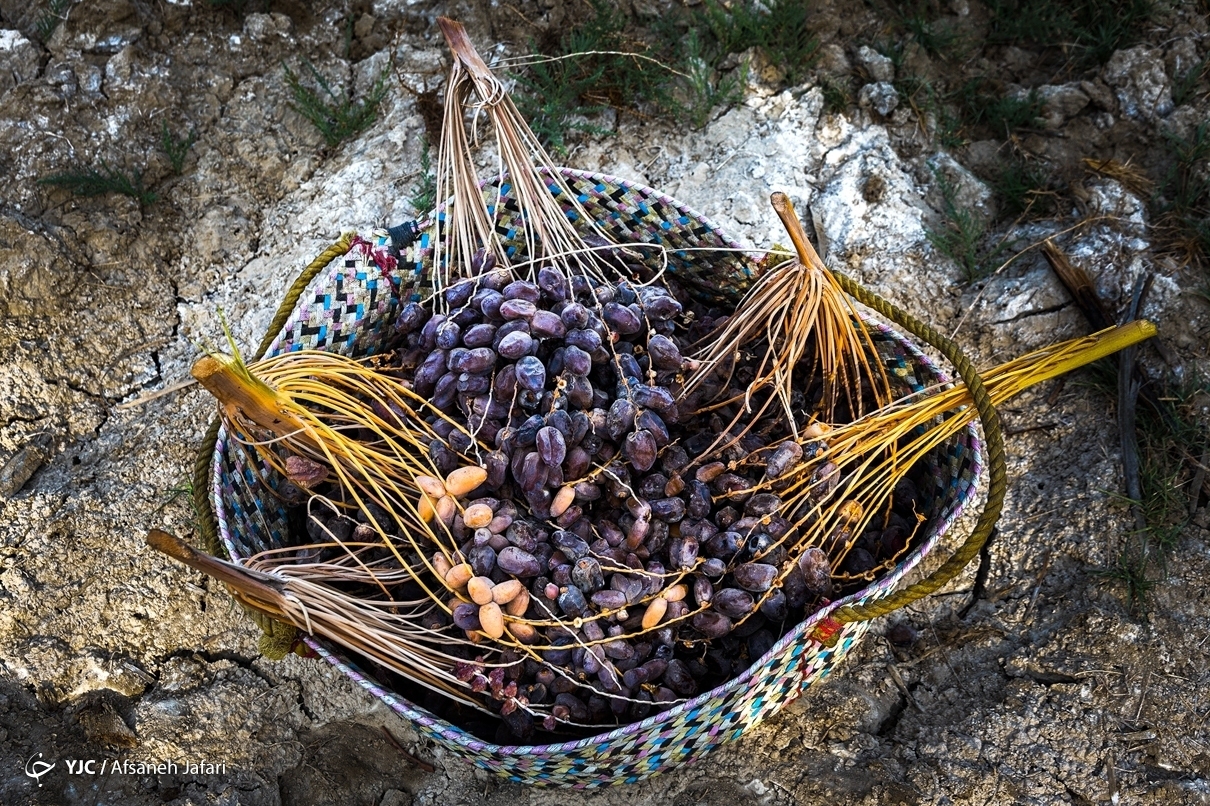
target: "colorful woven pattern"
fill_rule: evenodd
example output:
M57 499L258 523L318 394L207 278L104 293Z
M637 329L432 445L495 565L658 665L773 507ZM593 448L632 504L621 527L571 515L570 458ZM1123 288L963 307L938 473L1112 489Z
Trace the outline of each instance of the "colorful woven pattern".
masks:
M675 200L650 188L605 175L568 169L560 169L567 185L576 196L582 208L593 217L592 226L615 243L659 245L667 249L669 271L698 294L712 299L738 301L759 272L758 264L735 242L724 237L712 221ZM515 244L510 251L522 248L523 219L506 182L501 189L500 211L496 210L497 183L484 184L484 198L490 212L497 217L497 231L505 241ZM405 253L403 261L411 267L416 281L423 282L430 267L434 243L440 232L432 219L421 224L423 234ZM654 270L662 265L662 249L642 248L637 251ZM578 215L569 203L564 207L570 219L577 220ZM588 224L580 221L581 229L588 231ZM435 220L443 218L440 207ZM552 183L552 192L561 193Z
M379 230L368 239L355 238L346 254L335 261L308 286L293 313L265 353L271 355L302 349L318 349L359 356L371 354L381 349L399 302L398 292L404 275L389 252L390 240L386 232Z
M807 637L837 606L883 598L933 548L972 497L982 461L981 447L971 427L931 454L929 471L934 484L926 494L927 532L923 540L892 572L858 593L830 605L793 629L741 676L672 709L600 735L561 744L505 747L485 742L376 684L334 646L308 637L306 642L316 653L415 725L420 734L462 757L514 781L581 789L636 781L700 757L723 742L735 739L833 670L869 628L867 622L844 625L833 648L825 647ZM420 240L406 252L399 268L384 258L385 232L361 242L314 279L268 352L320 347L360 356L384 347L385 329L394 318L399 284L406 274L422 279L427 272L435 229L428 223ZM669 270L682 280L731 298L741 295L757 269L753 260L739 252L694 251L700 247L735 248L707 219L655 191L607 177L563 169L582 205L612 237L630 242L661 243L668 247ZM260 461L250 461L244 449L221 430L214 452L212 494L223 543L233 558L288 544L284 511L270 489L278 482ZM945 379L921 352L891 328L873 323L872 333L889 374L903 392L916 391ZM506 199L501 232L514 231L520 223Z

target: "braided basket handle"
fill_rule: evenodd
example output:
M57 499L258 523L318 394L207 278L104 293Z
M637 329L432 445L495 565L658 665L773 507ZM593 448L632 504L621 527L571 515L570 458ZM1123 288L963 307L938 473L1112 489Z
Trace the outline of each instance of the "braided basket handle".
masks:
M841 626L869 620L892 612L932 594L957 576L979 553L991 535L1000 516L1007 488L1007 474L1004 444L1000 418L976 370L954 341L843 274L834 273L837 282L846 293L935 348L952 364L971 395L984 431L989 471L989 492L983 510L970 536L942 565L924 579L886 597L864 604L849 604L838 608L811 633L812 638L828 646L835 646Z

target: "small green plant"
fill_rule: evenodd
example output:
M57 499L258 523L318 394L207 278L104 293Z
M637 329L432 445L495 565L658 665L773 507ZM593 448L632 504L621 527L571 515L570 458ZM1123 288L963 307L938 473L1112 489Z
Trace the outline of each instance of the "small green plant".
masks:
M989 184L1000 202L1002 212L1012 217L1023 215L1039 216L1053 211L1054 196L1048 191L1050 177L1046 171L1035 163L1031 163L1019 158L1009 158Z
M919 117L923 118L927 113L935 111L939 108L940 95L932 82L909 75L903 75L896 78L892 83L898 94L901 103L913 109Z
M433 210L436 203L436 177L432 169L431 148L427 138L423 142L420 160L420 178L410 202L413 209L419 215L423 215Z
M1187 139L1165 132L1165 143L1169 159L1169 167L1157 190L1155 205L1161 221L1175 233L1175 239L1192 262L1203 263L1210 259L1210 122L1202 122Z
M343 52L345 60L351 58L352 52L352 46L354 38L356 16L351 10L346 14L343 36Z
M196 129L191 130L185 137L179 137L170 130L166 121L162 121L160 145L169 160L173 173L178 176L183 173L184 165L188 152L197 139Z
M904 42L899 40L891 40L881 39L874 42L871 46L874 50L891 61L896 73L900 72L905 64L906 56L906 47Z
M347 92L337 92L310 61L304 61L306 67L318 89L311 88L287 65L283 65L287 83L292 91L294 102L290 106L312 122L323 136L328 147L335 147L345 140L369 128L376 121L378 107L387 94L389 69L383 70L365 97L358 101L352 98L352 88Z
M141 171L130 174L112 168L102 159L100 169L93 168L56 173L39 180L37 184L61 188L81 197L93 197L111 194L120 194L136 199L142 207L147 207L157 199L157 195L144 187Z
M639 38L626 34L627 16L608 0L592 0L593 15L572 31L565 41L564 52L569 54L599 52L597 56L576 60L576 72L572 77L580 86L580 94L584 102L591 105L610 106L619 109L634 109L648 103L658 106L665 104L668 99L670 73L661 63L656 52Z
M937 58L948 59L961 55L963 49L960 36L953 24L948 22L929 18L920 3L912 3L908 9L901 14L901 20L904 28L927 53Z
M1197 64L1181 75L1175 78L1172 89L1172 96L1174 105L1179 107L1193 100L1197 93L1197 89L1202 79L1210 70L1210 54Z
M1117 50L1128 47L1142 36L1148 22L1155 14L1158 4L1153 0L986 0L990 21L988 40L989 44L1026 45L1068 49L1074 52L1078 61L1087 66L1101 65Z
M852 102L851 88L847 80L834 78L829 76L822 76L819 85L823 94L825 111L830 114L836 114L844 112Z
M1094 574L1102 579L1124 585L1127 593L1128 607L1132 613L1146 612L1148 597L1159 580L1153 576L1152 568L1151 550L1145 535L1139 541L1140 545L1132 545L1121 552L1113 566L1095 570Z
M1075 30L1077 43L1084 48L1083 61L1087 64L1097 65L1105 63L1115 51L1128 47L1140 39L1146 29L1146 25L1156 13L1157 5L1153 0L1086 0L1077 4L1077 25Z
M565 136L573 132L600 133L601 129L588 120L606 109L660 111L672 107L671 86L672 73L662 62L679 62L679 46L672 48L672 58L660 59L644 41L626 33L627 19L624 13L607 0L592 0L590 16L566 33L548 54L531 45L536 59L526 72L513 76L522 91L516 99L518 108L540 140L555 151L566 152Z
M936 123L935 135L940 145L947 148L955 148L966 143L961 134L962 123L946 106L947 94L931 81L911 74L905 70L906 50L903 42L893 42L882 40L872 45L877 52L891 60L896 76L892 83L898 94L901 104L912 109L922 124L931 113Z
M717 43L720 54L739 53L754 47L761 49L768 60L782 70L788 83L799 83L817 59L820 44L808 25L810 5L799 0L773 0L760 4L747 0L740 0L726 5L720 0L706 0L700 13L700 20Z
M716 78L700 32L691 28L685 43L684 74L680 96L685 99L680 105L694 127L700 128L707 123L713 110L721 106L728 107L742 100L742 88L746 80L746 67L742 65L739 70L726 76Z
M969 281L987 275L990 264L1000 256L1008 246L1002 242L988 251L981 248L988 230L984 221L972 211L958 204L956 186L939 170L935 168L933 172L942 196L942 210L944 221L940 228L926 228L926 236L934 248L963 268L965 277Z
M967 143L967 138L963 136L963 123L959 116L946 107L939 107L937 111L937 122L936 137L939 144L946 148L951 149L957 148Z
M586 104L583 97L591 86L598 71L574 76L569 75L570 66L560 61L534 63L527 73L513 76L521 92L514 98L519 111L543 145L557 153L566 154L566 136L573 131L594 134L605 132L587 119L607 108L605 104Z
M967 122L972 125L985 127L999 137L1007 137L1019 129L1033 126L1044 111L1044 103L1034 88L1026 97L1016 97L996 94L987 90L987 79L977 78L967 82L955 92L955 96Z
M70 7L72 0L50 0L46 9L37 19L34 26L36 35L41 42L46 43L66 18L66 14Z

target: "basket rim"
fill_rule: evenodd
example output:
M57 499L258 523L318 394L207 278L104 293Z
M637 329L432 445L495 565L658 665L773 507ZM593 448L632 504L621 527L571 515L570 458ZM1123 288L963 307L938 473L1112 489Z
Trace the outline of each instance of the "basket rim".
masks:
M606 173L592 171L564 166L537 166L539 172L548 174L556 171L564 176L600 182L653 197L662 203L668 204L685 213L698 222L706 226L731 248L746 253L764 251L756 247L745 247L730 237L725 235L725 230L709 217L675 198L657 189L645 184ZM436 217L451 204L448 199L416 219L417 232L425 232L436 224ZM479 182L480 190L484 189L495 183L507 180L507 173L501 173L494 177L490 177Z

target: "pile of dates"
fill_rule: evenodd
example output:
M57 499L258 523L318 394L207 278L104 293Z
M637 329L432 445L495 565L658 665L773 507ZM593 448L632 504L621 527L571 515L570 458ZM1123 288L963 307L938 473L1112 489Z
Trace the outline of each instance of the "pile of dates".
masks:
M500 717L487 739L532 743L536 731L572 732L638 720L735 677L766 653L784 633L832 599L864 586L871 572L903 555L924 508L913 480L905 479L865 533L820 535L812 547L791 552L800 539L771 480L793 473L823 442L795 442L783 422L729 425L744 404L745 358L694 396L681 397L687 375L698 367L685 355L728 314L657 283L594 279L589 273L542 268L525 280L480 254L469 277L446 288L437 304L407 303L397 319L399 343L392 372L445 416L428 418L438 438L429 445L429 458L441 477L459 476L448 496L439 477L422 480L456 552L435 552L428 558L445 585L449 613L433 607L424 626L454 635L449 652L464 655L455 672ZM838 467L825 462L813 470L813 500L827 499L843 484ZM349 533L358 519L313 509L314 534ZM737 401L704 411L718 394ZM482 471L467 478L467 458ZM861 504L847 503L856 522ZM442 704L429 699L425 706L441 712Z

